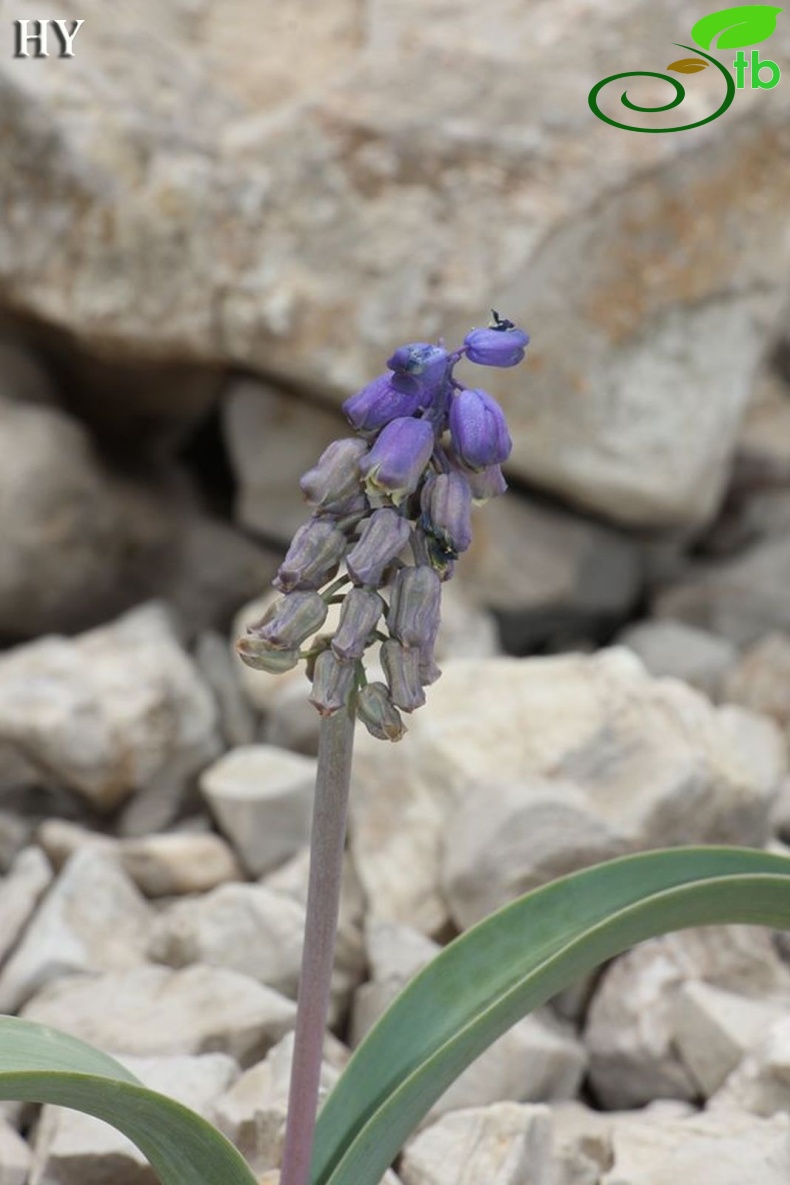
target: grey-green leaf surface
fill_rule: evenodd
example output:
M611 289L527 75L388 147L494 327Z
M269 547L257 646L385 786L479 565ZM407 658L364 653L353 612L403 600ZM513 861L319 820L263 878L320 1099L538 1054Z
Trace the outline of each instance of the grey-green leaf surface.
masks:
M705 49L710 49L715 38L718 38L714 49L719 50L739 48L761 43L769 38L775 30L777 17L784 10L779 7L764 5L743 5L727 8L710 14L696 22L691 31L692 38Z
M131 1139L149 1160L163 1185L256 1185L256 1179L230 1142L201 1117L175 1101L143 1087L133 1075L112 1058L73 1037L50 1028L5 1015L0 1018L0 1098L58 1104L91 1114L113 1125Z
M310 1185L376 1185L412 1130L459 1073L512 1024L596 966L638 942L663 933L699 925L740 922L790 929L790 859L745 848L681 848L629 856L573 874L528 894L489 917L448 946L397 998L356 1052L320 1113Z

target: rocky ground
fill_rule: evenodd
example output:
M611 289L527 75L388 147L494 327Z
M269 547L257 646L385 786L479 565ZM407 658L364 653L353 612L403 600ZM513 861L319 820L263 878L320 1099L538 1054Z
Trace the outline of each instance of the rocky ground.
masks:
M346 876L325 1071L326 1088L389 1000L449 939L512 898L565 872L630 851L689 842L790 847L790 351L788 347L787 87L738 95L738 111L688 136L615 136L580 103L595 80L632 64L635 44L674 44L707 6L673 0L566 0L298 5L260 22L258 0L205 1L115 6L52 0L52 15L84 18L84 50L71 61L1 61L0 234L0 1009L58 1026L114 1052L151 1086L180 1098L218 1123L271 1185L281 1152L302 928L318 721L300 671L273 677L240 666L232 641L260 611L284 545L304 516L297 477L345 427L337 406L402 341L465 334L493 302L534 334L527 366L490 375L514 429L509 495L476 513L474 544L446 589L439 657L444 673L398 747L358 736ZM678 1185L785 1185L790 1178L790 941L764 930L737 928L681 933L643 944L515 1026L446 1092L394 1167L401 1185ZM64 1110L3 1105L0 1121L0 1185L153 1185L134 1147L95 1120ZM790 42L780 27L770 53L784 63ZM705 76L691 102L711 106ZM227 29L245 37L245 65Z

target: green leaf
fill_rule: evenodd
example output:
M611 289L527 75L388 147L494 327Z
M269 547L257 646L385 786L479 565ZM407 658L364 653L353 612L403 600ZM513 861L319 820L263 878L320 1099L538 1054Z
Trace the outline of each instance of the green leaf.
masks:
M775 30L777 17L784 9L767 5L742 5L721 10L704 17L693 26L691 33L694 40L705 49L710 49L715 38L720 34L715 48L719 50L728 49L735 49L760 43L768 39Z
M790 929L790 859L739 848L689 848L638 854L587 869L534 891L489 917L448 946L397 998L355 1053L319 1115L310 1185L376 1185L412 1130L459 1073L512 1024L596 966L638 942L663 933L692 926L740 922Z
M256 1180L236 1149L204 1119L173 1100L143 1087L131 1073L109 1056L62 1032L13 1017L1 1016L0 1021L0 1098L58 1104L91 1114L113 1125L130 1138L149 1160L163 1185L208 1185L217 1181L225 1185L256 1185Z

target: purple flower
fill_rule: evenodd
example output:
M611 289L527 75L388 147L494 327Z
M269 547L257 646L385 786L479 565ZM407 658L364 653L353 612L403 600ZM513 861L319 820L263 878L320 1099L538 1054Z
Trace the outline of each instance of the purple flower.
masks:
M429 343L412 343L401 347L391 356L387 363L393 372L391 381L394 388L405 395L414 395L422 399L422 406L426 406L445 381L448 375L449 354L443 348Z
M346 551L347 539L330 521L312 518L297 530L273 583L281 592L288 593L298 590L317 590L333 575Z
M237 641L236 651L240 659L249 667L275 674L283 673L295 667L299 659L299 650L286 650L273 648L268 642L248 634Z
M384 609L384 603L381 597L371 589L353 588L346 593L341 610L339 626L332 640L332 648L339 659L362 659L366 647Z
M465 338L466 355L469 361L481 365L503 368L515 366L524 359L525 349L529 342L529 335L508 321L503 321L498 319L492 327L473 329Z
M322 716L329 716L344 707L354 687L356 664L353 660L348 662L338 659L330 648L319 653L315 660L313 675L313 687L309 700Z
M328 608L326 603L317 591L297 591L289 594L272 605L261 620L248 627L248 634L261 639L274 648L287 650L297 648L300 644L319 630L327 617Z
M348 555L347 560L348 573L358 585L380 586L384 571L405 547L410 538L411 530L408 520L391 508L383 508L375 511L363 524L360 538Z
M346 514L365 503L357 464L367 450L367 445L362 439L354 437L335 441L323 452L316 465L305 473L300 481L300 487L308 502L324 511L337 514Z
M450 558L469 548L472 536L471 523L472 493L468 479L458 471L431 475L424 484L421 496L422 520L423 529L437 541Z
M401 739L406 730L399 713L393 704L386 685L380 682L374 682L367 685L360 691L357 702L357 714L371 734L378 739L397 741Z
M511 452L512 444L503 412L491 396L483 390L464 388L456 394L450 406L449 425L454 450L463 463L473 469L481 469L504 462Z
M422 689L419 670L420 662L420 650L406 648L393 638L382 644L380 654L381 662L387 681L392 702L403 711L411 712L425 703L425 695Z
M419 388L405 393L393 387L393 374L388 372L378 377L356 394L343 403L343 411L354 428L361 432L376 432L396 418L414 415L420 409L421 395Z
M430 423L420 419L400 417L395 419L384 427L367 455L360 463L360 471L365 479L368 492L373 494L382 493L389 495L397 505L417 488L432 454L434 446L434 430Z
M421 565L417 567L405 567L398 572L393 586L387 623L391 634L406 647L421 649L433 647L440 621L441 582L433 568Z

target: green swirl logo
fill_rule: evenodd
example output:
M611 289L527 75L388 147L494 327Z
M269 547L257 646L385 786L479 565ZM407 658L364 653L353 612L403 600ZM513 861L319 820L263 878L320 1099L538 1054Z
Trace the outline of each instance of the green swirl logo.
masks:
M747 75L752 89L772 89L780 80L781 72L776 62L760 58L758 50L752 50L751 61L743 52L743 47L755 45L768 39L775 30L777 17L784 9L766 5L743 5L718 11L703 18L693 26L690 34L702 51L694 46L674 43L696 56L673 61L666 69L675 73L694 74L713 66L721 75L726 86L722 102L712 114L698 120L672 127L642 127L615 119L604 113L599 106L599 94L608 85L625 79L654 78L668 82L675 94L667 103L651 106L640 105L629 99L627 89L620 96L620 103L630 111L642 113L658 113L673 110L681 105L687 94L682 82L668 74L645 70L620 72L603 79L594 85L588 96L589 107L597 118L618 129L649 134L663 134L688 130L702 126L718 118L731 106L737 90L746 88ZM712 48L716 40L715 50L739 49L733 64L733 72L705 51Z

